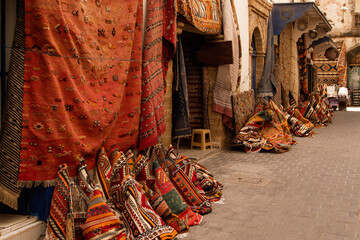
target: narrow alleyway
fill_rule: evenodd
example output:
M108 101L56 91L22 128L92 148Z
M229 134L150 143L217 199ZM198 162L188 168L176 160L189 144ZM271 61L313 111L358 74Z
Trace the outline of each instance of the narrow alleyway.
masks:
M189 233L180 235L177 239L206 240L217 239L226 240L230 239L243 240L297 239L301 240L316 239L360 239L360 112L335 112L332 124L327 127L316 130L316 134L311 138L296 138L298 143L289 152L282 154L273 154L267 153L249 154L233 151L221 151L199 162L205 166L214 173L216 177L224 186L224 197L222 202L213 204L213 213L205 216L202 225L190 228Z

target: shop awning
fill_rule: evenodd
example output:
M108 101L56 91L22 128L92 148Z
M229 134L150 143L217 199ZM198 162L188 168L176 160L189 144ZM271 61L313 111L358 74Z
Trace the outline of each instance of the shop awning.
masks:
M309 47L313 49L312 53L317 54L323 52L327 49L331 47L337 49L337 45L336 44L330 37L326 36L323 37L317 40L312 42Z
M293 22L297 21L296 29L300 31L308 31L317 28L323 29L326 32L331 31L332 27L326 18L314 2L298 2L296 3L274 3L273 6L272 13L273 17L274 35L279 35L289 22ZM306 15L306 20L301 18ZM303 19L302 21L298 21L297 20Z

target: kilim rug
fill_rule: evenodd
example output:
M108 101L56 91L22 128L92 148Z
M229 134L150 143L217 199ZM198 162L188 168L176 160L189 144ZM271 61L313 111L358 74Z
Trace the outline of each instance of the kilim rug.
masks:
M337 64L338 73L339 77L339 83L338 81L339 87L346 87L347 85L347 68L346 49L346 45L344 40L338 59Z
M48 219L45 239L50 240L48 239L54 240L52 239L66 240L66 219L67 215L70 211L69 207L70 205L70 187L71 182L69 178L67 165L65 164L60 166L60 167L55 185L55 190L54 188L53 196L51 201L50 212Z
M128 238L131 239L172 239L178 234L174 229L164 223L160 216L156 214L148 201L131 174L131 168L130 168L127 160L121 159L115 163L111 176L111 187L110 191L113 203L120 212L124 220L124 223L129 231Z
M29 186L42 183L46 186L54 183L59 163L66 163L71 177L77 174L77 163L74 157L79 155L85 158L89 169L95 168L97 150L102 146L111 150L117 148L124 151L137 146L139 129L141 93L141 81L142 1L130 1L124 0L114 1L106 0L65 2L57 1L30 0L25 2L25 42L26 52L25 56L22 139L21 144L19 181L24 185Z
M165 85L165 79L168 61L175 55L176 35L176 16L174 0L155 0L147 2L147 9L145 35L144 43L143 58L142 90L141 99L141 113L140 126L139 151L152 146L158 142L158 138L163 134L166 128L165 121L165 109L164 105Z
M0 139L0 201L17 210L18 204L17 198L20 194L21 188L17 187L20 155L21 130L23 85L25 50L25 31L24 20L25 16L24 9L24 1L17 1L17 10L16 23L10 61L9 74L7 79L6 94L5 98L6 100L3 111L3 114Z
M222 14L220 4L221 0L177 0L177 6L178 12L182 15L192 24L198 29L203 32L214 34L220 34L222 29Z
M240 62L239 53L239 47L237 27L233 10L230 0L222 1L223 20L224 36L224 40L228 40L232 41L233 57L233 64L227 64L218 66L217 74L214 88L213 97L213 102L212 109L215 111L228 116L228 117L233 118L232 106L231 101L231 96L232 92L236 89L237 84L239 75Z

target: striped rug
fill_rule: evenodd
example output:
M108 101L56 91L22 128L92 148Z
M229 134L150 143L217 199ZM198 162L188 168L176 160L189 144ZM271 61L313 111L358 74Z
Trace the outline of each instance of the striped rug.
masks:
M3 114L0 139L0 202L1 202L17 210L17 200L22 189L17 187L19 166L21 134L22 109L23 83L24 67L25 49L24 6L24 1L22 0L17 2L17 18L12 48L11 53L9 75L7 81L7 90L5 98L6 100Z

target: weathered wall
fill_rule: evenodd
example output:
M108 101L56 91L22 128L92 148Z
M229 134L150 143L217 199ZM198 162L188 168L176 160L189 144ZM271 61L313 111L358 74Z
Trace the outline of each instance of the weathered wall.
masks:
M249 35L249 20L248 15L249 17L248 6L248 0L235 0L234 2L235 4L236 12L239 24L240 30L240 36L242 52L241 67L241 73L240 88L237 90L244 91L249 90L250 83L249 62L250 64L249 55L249 47L250 42Z
M360 26L355 26L355 14L360 14L355 12L355 0L346 0L342 1L334 0L317 0L316 2L320 9L325 13L326 17L332 21L333 25L333 29L329 32L329 36L333 38L336 41L340 41L345 40L347 51L355 47L360 45ZM341 9L343 6L344 3L346 8L344 12Z
M265 0L248 0L249 14L249 28L248 37L251 43L252 36L255 31L255 38L257 54L256 63L256 88L260 81L264 66L264 62L266 47L265 49L267 37L266 35L267 31L267 25L268 17L272 8L272 4ZM249 79L251 79L251 57L253 50L250 45L249 50ZM251 81L248 81L248 87L251 88Z
M222 149L227 147L230 141L230 134L226 132L226 128L223 124L222 121L223 117L222 114L215 112L212 109L213 97L213 92L215 84L216 77L217 71L217 67L207 67L208 76L210 83L209 85L208 108L210 127L211 135L212 139L212 143L214 147L222 148Z
M162 142L165 147L169 146L171 142L172 126L172 88L173 76L174 74L172 69L173 65L172 61L169 62L168 70L166 78L166 86L167 84L166 92L164 100L165 107L165 111L166 115L165 114L166 129L165 133L162 136Z

